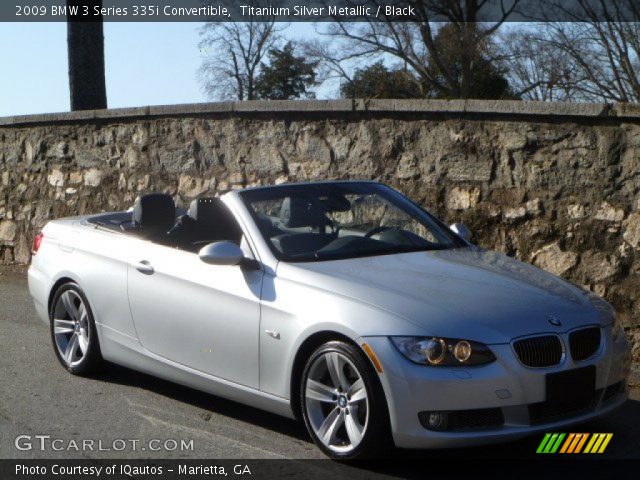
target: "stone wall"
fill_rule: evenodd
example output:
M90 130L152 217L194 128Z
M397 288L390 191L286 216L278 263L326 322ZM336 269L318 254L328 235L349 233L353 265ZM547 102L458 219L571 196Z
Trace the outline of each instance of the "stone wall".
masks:
M462 221L470 227L478 244L518 257L593 290L610 300L628 326L640 322L640 108L627 105L587 105L468 101L377 101L257 102L206 104L0 118L0 259L2 263L28 263L32 237L49 218L129 207L138 194L153 191L170 192L184 206L194 197L229 188L312 179L376 179L395 186L449 222Z

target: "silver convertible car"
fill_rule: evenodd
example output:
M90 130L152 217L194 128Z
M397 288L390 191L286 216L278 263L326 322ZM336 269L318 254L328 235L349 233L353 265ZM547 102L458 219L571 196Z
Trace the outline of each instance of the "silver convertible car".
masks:
M138 198L131 210L50 221L35 239L28 285L40 318L48 324L58 361L72 374L84 374L108 361L282 415L302 419L315 443L332 459L369 457L390 444L407 448L436 448L500 442L543 431L556 430L606 414L625 402L630 364L629 345L611 307L599 297L532 266L470 244L468 231L459 223L449 227L394 189L375 182L348 181L293 184L252 188L194 200L187 211L179 211L168 194L149 194Z

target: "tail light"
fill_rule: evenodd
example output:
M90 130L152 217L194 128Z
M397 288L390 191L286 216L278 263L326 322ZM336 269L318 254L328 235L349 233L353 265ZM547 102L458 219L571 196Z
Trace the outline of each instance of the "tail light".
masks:
M44 238L44 234L40 231L35 237L33 241L32 251L32 255L36 255L39 249Z

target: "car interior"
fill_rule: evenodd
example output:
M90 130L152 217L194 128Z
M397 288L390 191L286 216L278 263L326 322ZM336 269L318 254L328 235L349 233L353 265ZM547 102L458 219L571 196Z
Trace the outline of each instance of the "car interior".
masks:
M303 193L292 192L282 196L250 203L257 225L280 259L295 261L316 260L367 254L447 248L450 244L439 241L428 228L417 224L404 212L374 195L348 192L332 192L315 196ZM170 247L195 253L207 244L219 241L230 241L240 246L245 252L249 251L241 229L233 215L219 197L200 198L192 201L187 212L180 211L170 195L162 193L152 193L137 198L131 211L107 214L89 218L89 222Z
M391 248L399 246L403 248L438 248L438 244L425 239L408 230L406 223L400 222L393 218L393 214L399 212L396 208L371 199L365 195L347 195L339 193L317 196L293 194L265 201L253 203L254 217L260 229L276 251L291 260L301 260L308 257L321 258Z
M273 244L279 251L294 255L305 252L319 250L337 238L338 230L331 228L332 223L322 210L316 207L306 199L299 197L287 197L283 200L279 215L277 225L272 225L272 232L276 234L270 237Z
M192 201L187 212L183 214L176 208L173 198L169 194L153 193L137 197L131 212L120 212L91 218L89 222L111 229L117 229L127 234L137 236L153 242L187 251L198 252L204 245L218 241L230 241L240 246L242 239L242 230L228 208L219 197L200 198Z
M225 204L217 197L195 199L191 203L187 214L180 216L173 227L166 234L167 242L184 250L196 251L206 244L223 240L230 241L239 245L242 238L242 232L235 219Z

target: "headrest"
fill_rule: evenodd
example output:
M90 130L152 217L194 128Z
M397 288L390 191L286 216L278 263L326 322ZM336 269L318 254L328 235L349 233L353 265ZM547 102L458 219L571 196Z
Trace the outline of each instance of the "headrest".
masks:
M218 197L212 197L210 198L200 198L192 201L188 210L188 216L197 221L203 222L207 222L218 219L219 220L221 215L225 215L228 211L226 207Z
M213 197L209 198L200 198L192 201L188 211L188 217L194 221L200 235L211 239L222 238L239 243L242 236L242 232L237 223L232 213L223 201L218 197Z
M314 227L325 225L330 223L320 208L316 205L311 200L296 196L285 198L282 204L279 217L282 224L287 228Z
M155 193L141 196L137 198L134 204L132 219L134 224L146 230L161 231L168 231L173 225L175 221L176 209L175 204L171 196L167 194Z

